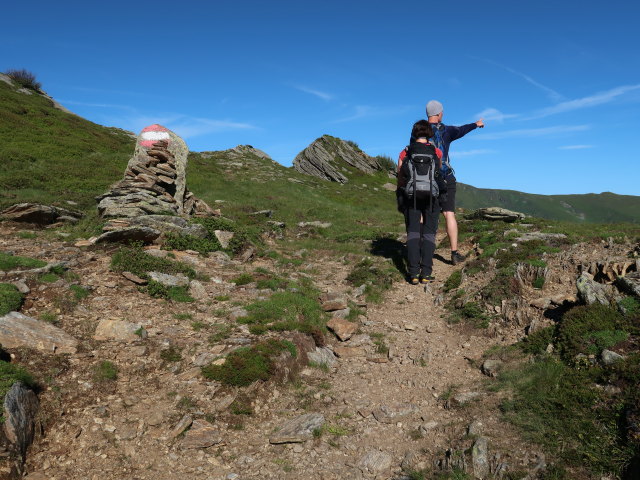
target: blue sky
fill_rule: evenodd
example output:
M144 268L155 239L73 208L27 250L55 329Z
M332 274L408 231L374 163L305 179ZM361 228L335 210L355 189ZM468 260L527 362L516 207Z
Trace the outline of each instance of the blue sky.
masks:
M459 125L484 117L486 126L453 143L450 156L459 181L483 188L503 188L543 194L598 193L640 194L636 127L640 127L640 38L637 33L640 3L627 1L459 1L455 2L389 1L215 1L94 2L36 1L7 3L0 19L0 71L23 67L35 73L47 92L72 111L96 123L138 131L157 122L181 134L193 151L220 150L247 143L261 149L288 167L297 153L324 133L355 141L369 154L395 157L407 141L413 122L424 117L425 103L432 98L444 103L444 123Z

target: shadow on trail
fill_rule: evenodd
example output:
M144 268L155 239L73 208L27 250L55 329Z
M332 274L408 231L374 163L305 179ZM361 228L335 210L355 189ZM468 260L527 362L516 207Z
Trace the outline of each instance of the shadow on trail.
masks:
M386 258L391 259L396 268L403 276L407 276L408 273L405 261L406 255L405 245L400 241L390 238L378 238L372 241L370 253L374 255Z
M433 257L435 261L436 260L437 260L447 265L453 265L451 261L442 256L442 255L435 253Z

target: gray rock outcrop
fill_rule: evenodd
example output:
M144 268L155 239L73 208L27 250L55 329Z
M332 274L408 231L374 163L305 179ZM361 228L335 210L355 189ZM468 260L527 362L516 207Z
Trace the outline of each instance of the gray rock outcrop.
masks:
M31 203L19 203L11 206L1 212L0 215L3 219L19 222L31 223L41 225L49 225L61 221L65 221L73 223L84 217L82 213L54 206Z
M499 220L509 223L524 219L527 216L523 213L517 212L498 207L489 207L485 208L481 208L464 216L468 219L475 219L475 218L494 221Z
M298 172L338 183L345 183L349 180L345 174L349 166L367 174L372 174L382 169L377 160L363 152L352 143L327 135L323 135L312 143L295 157L293 164L294 169Z

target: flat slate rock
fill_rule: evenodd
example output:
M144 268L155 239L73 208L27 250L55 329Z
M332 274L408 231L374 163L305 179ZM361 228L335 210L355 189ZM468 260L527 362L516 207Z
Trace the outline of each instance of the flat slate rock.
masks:
M325 347L316 347L315 351L309 352L307 353L307 357L310 362L313 362L318 365L325 365L329 367L333 366L337 363L337 359L335 355L329 348Z
M54 325L29 317L17 312L11 312L6 315L0 317L0 344L6 348L13 348L24 347L33 348L48 353L75 353L77 349L78 341L73 337Z
M416 405L409 403L406 403L393 406L382 405L373 411L374 416L378 422L389 424L395 423L404 418L412 414L419 409Z
M311 413L296 417L288 420L281 426L280 430L272 435L269 440L271 444L294 443L301 443L313 438L313 434L314 430L321 428L325 422L325 418L322 414L316 413Z
M142 325L114 319L102 319L98 324L94 336L94 340L110 340L126 342L130 343L141 339L141 335L139 335L135 332L144 332Z
M219 430L210 423L204 420L197 419L192 422L191 427L187 432L181 443L181 447L187 449L191 449L206 448L221 442L222 438Z
M3 218L18 222L32 223L42 225L52 224L59 221L66 219L70 221L76 221L82 218L83 214L58 207L32 203L20 203L9 207L0 213Z
M359 459L357 464L360 469L367 470L372 473L381 472L391 467L392 463L392 456L388 453L375 450L371 450L367 452Z
M355 334L359 327L359 325L342 318L334 317L327 324L327 328L334 332L338 338L342 341L347 341Z

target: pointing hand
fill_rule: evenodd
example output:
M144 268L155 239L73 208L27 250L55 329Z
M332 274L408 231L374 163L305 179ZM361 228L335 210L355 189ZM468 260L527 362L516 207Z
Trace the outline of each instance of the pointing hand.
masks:
M481 118L476 122L475 122L478 128L482 128L484 127L484 123L482 118Z

